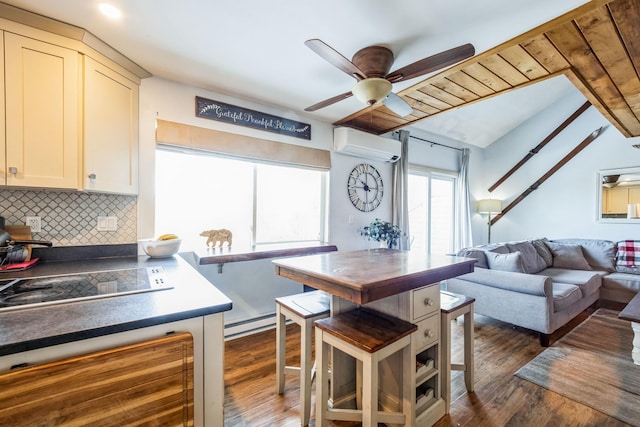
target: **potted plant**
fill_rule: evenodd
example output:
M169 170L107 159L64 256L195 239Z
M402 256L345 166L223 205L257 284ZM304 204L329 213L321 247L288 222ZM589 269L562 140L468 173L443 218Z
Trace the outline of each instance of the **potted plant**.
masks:
M403 234L397 225L393 225L392 223L377 218L368 225L362 228L360 234L370 240L386 243L386 247L391 248L398 246L398 240Z

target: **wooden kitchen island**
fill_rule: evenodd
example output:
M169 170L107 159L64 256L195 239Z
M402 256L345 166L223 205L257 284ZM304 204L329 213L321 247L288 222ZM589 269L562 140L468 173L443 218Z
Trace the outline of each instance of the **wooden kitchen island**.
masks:
M414 380L415 424L422 426L432 425L445 414L445 400L450 398L442 393L441 379L443 350L440 344L440 281L472 272L475 260L452 256L429 256L415 252L380 248L348 252L338 252L274 260L277 274L331 294L331 315L350 310L360 304L416 324L418 329L412 344L416 358L417 371ZM334 406L354 406L357 398L356 369L353 360L339 353L334 353L332 360L331 400ZM382 381L380 402L384 406L393 407L399 386L396 382ZM392 364L389 369L396 370Z

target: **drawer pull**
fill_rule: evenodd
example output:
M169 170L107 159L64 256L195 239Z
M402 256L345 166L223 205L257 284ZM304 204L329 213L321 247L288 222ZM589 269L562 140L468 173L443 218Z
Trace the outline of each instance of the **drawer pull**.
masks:
M434 335L433 331L429 330L431 329L426 329L424 332L424 336L427 338L432 338Z
M424 305L429 306L433 306L434 304L434 300L432 298L428 298L428 297L424 299Z

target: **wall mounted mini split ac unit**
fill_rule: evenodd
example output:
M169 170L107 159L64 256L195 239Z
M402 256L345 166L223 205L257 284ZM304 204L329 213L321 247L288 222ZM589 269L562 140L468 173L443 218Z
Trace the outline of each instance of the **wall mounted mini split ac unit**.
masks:
M394 162L400 159L401 151L401 146L400 141L381 137L346 127L335 127L334 132L333 150L337 153L359 157L373 160L389 162Z

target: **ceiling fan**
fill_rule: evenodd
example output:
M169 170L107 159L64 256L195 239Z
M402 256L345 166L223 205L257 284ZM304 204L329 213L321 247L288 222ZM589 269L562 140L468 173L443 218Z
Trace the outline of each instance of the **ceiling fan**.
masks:
M465 44L422 59L389 73L389 71L395 59L390 49L382 46L368 46L355 53L351 61L347 59L337 51L319 39L306 40L304 44L328 62L358 80L352 90L325 100L306 108L305 111L315 111L355 95L361 102L370 105L381 102L398 116L407 116L414 110L404 99L392 92L392 84L411 79L456 63L474 55L476 50L472 44Z

